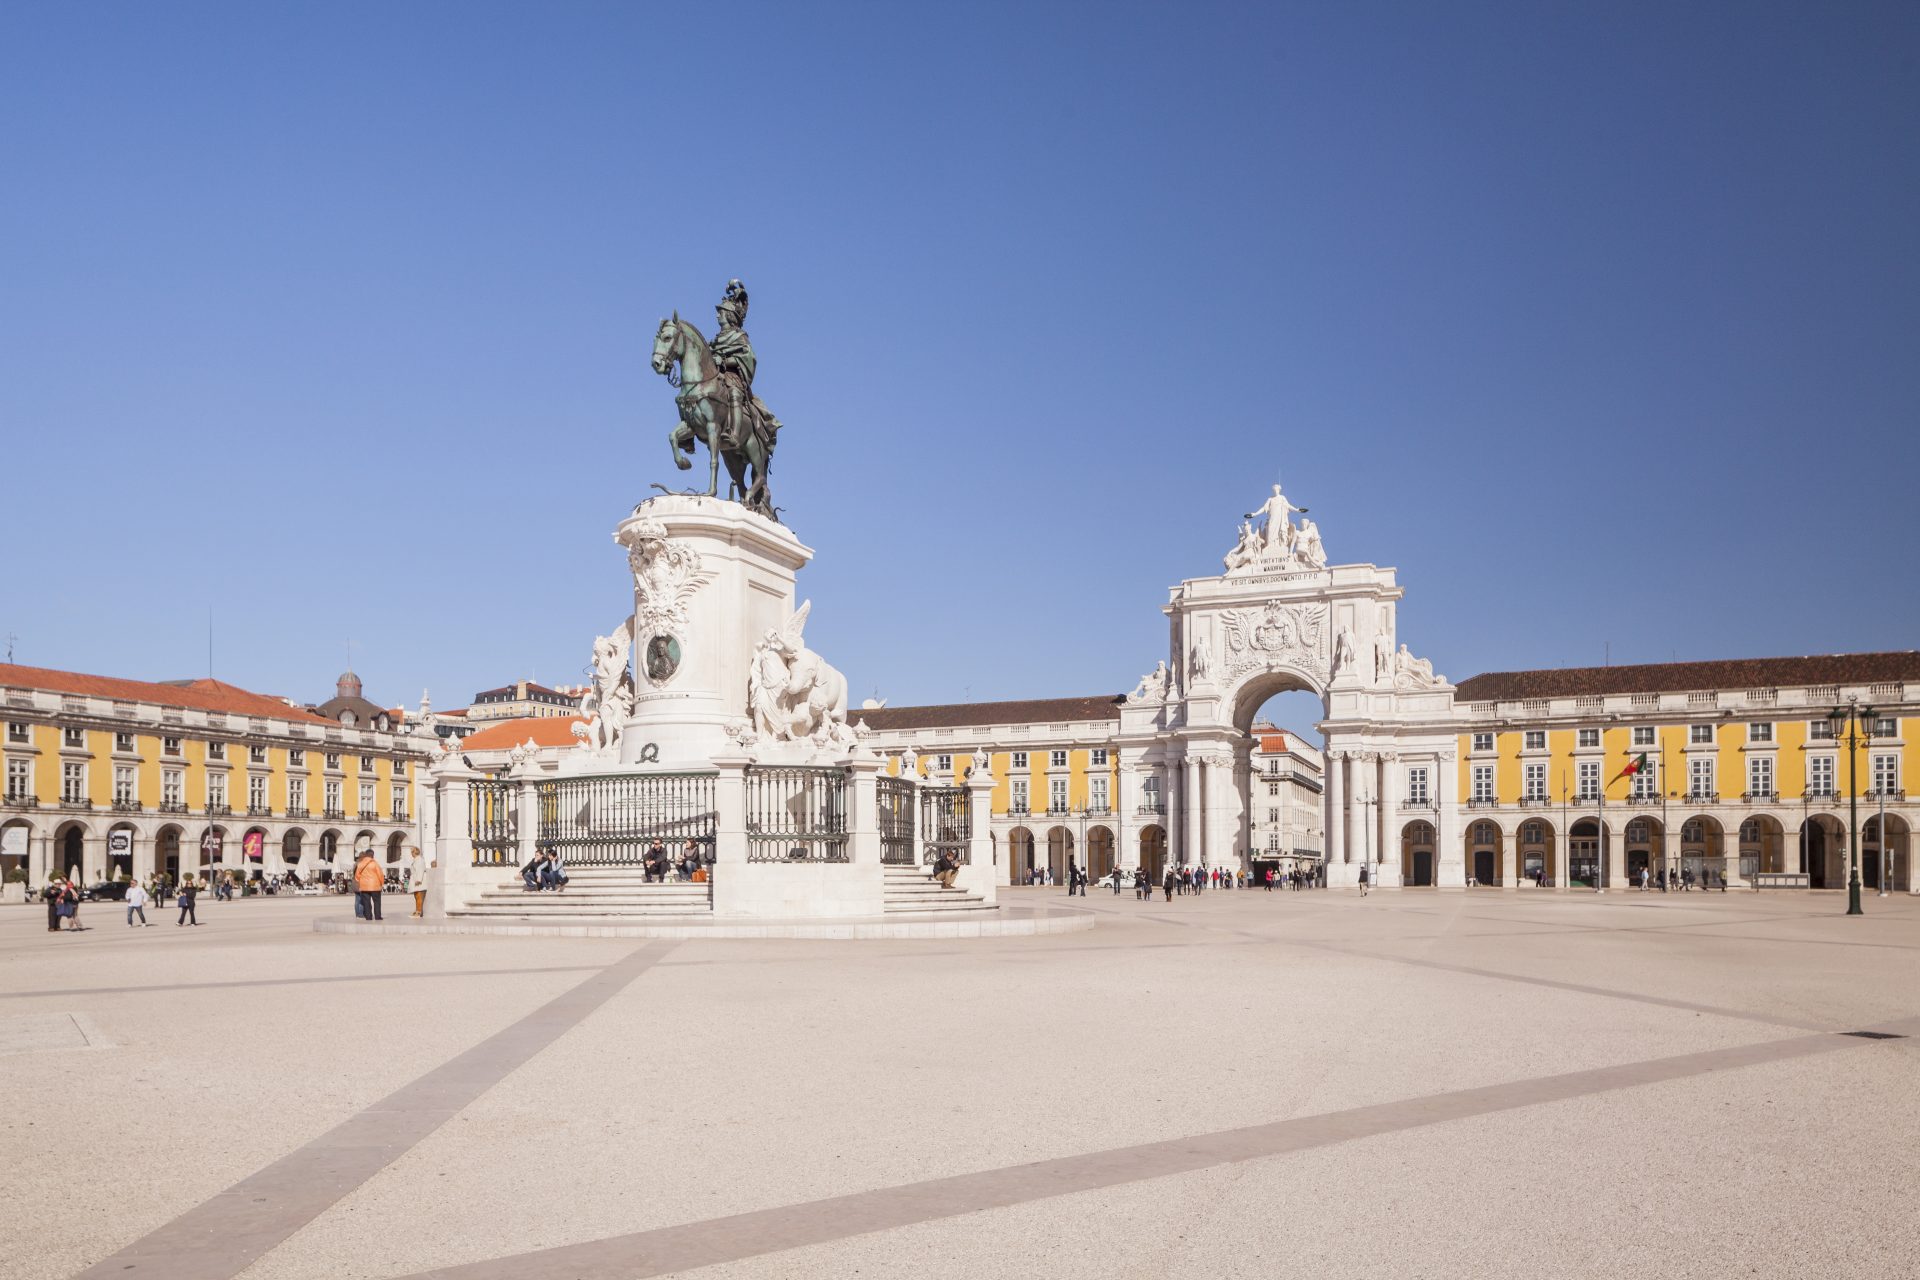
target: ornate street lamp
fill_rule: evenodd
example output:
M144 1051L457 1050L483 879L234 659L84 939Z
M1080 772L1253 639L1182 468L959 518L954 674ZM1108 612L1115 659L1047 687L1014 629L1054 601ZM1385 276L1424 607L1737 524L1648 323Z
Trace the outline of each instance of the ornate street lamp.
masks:
M1856 698L1850 698L1844 707L1837 706L1830 712L1829 719L1837 742L1844 742L1848 753L1848 763L1850 827L1848 836L1850 864L1848 916L1862 915L1858 844L1857 781L1858 748L1871 745L1870 726L1876 710L1870 705L1861 708Z

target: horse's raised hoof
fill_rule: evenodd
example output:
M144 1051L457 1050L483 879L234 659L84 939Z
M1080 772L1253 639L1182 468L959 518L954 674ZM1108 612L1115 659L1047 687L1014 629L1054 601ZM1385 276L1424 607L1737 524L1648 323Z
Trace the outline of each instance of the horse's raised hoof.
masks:
M676 452L674 459L676 467L681 470L691 470L691 463L687 457Z

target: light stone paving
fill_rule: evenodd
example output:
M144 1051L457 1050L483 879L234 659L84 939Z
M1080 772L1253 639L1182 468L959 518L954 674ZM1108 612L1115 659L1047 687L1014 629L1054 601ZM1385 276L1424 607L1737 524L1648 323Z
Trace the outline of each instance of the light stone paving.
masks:
M351 912L342 899L206 903L201 930L126 930L109 907L82 909L86 933L52 937L33 908L0 911L0 1018L80 1018L107 1047L50 1047L0 1057L0 1203L10 1207L0 1277L480 1277L914 1275L1186 1276L1899 1275L1920 1273L1913 1200L1920 1183L1920 1039L1857 1039L1851 1030L1920 1036L1920 902L1869 897L1867 918L1845 920L1838 895L1617 895L1545 899L1495 893L1218 893L1171 902L1012 889L1016 906L1092 912L1097 929L1067 935L911 942L343 936L313 932L315 919Z

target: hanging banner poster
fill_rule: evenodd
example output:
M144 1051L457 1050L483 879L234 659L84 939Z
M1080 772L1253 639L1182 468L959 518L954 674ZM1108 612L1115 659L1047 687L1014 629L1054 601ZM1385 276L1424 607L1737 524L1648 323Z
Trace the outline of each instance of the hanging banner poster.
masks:
M263 860L265 832L258 830L249 830L243 837L243 852L246 859L256 861Z
M111 831L108 836L107 849L109 857L130 857L132 852L132 832L124 827Z
M204 835L199 845L204 860L211 862L220 862L224 846L224 831L217 828L211 828Z

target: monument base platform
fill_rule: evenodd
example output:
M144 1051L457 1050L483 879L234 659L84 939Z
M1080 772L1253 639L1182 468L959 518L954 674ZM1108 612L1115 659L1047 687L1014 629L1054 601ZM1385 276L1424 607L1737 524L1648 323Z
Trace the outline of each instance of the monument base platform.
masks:
M1035 936L1091 930L1096 916L1080 910L1003 907L991 912L973 913L961 918L847 918L818 920L662 919L653 921L549 918L536 921L492 919L451 919L439 922L398 919L377 923L346 919L318 919L312 926L317 933L410 937L422 935L694 939L790 939L847 941L919 940Z

